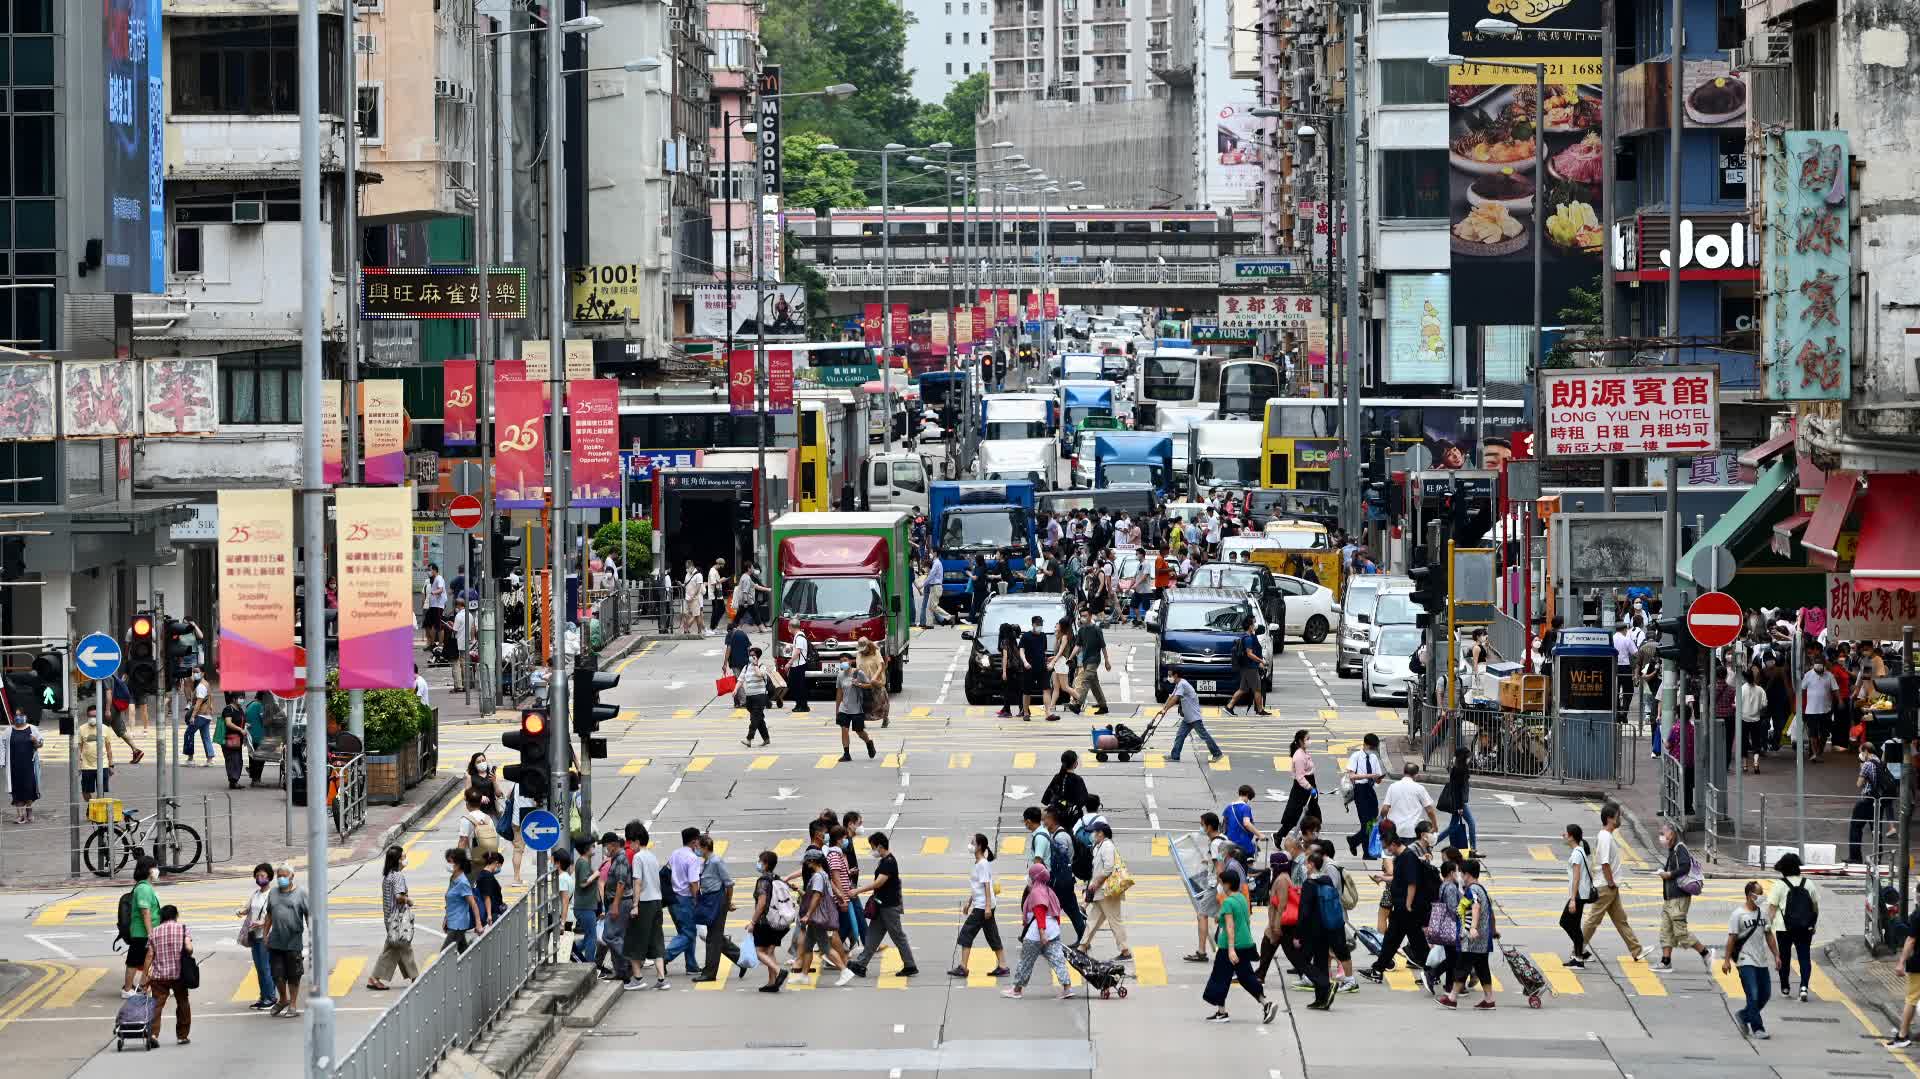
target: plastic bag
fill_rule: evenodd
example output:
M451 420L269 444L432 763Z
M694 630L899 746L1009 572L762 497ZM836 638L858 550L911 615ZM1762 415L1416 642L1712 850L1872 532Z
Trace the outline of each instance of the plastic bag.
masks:
M716 697L730 697L734 692L737 686L737 678L731 674L715 679Z

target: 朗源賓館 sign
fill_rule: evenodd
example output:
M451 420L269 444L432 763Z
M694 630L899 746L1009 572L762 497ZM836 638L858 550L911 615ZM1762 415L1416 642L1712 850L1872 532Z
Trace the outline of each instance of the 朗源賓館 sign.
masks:
M1263 293L1259 294L1223 294L1217 297L1218 326L1222 330L1292 329L1303 332L1308 322L1322 318L1321 298L1317 294L1299 293Z
M1828 624L1834 640L1898 640L1904 627L1920 622L1920 593L1910 590L1877 590L1856 591L1851 573L1828 573L1826 577L1826 607Z
M1850 397L1851 323L1849 139L1846 131L1791 131L1769 136L1762 189L1768 230L1762 244L1767 286L1761 291L1764 350L1760 358L1762 395L1771 400L1846 400Z
M1540 371L1540 421L1536 434L1546 456L1678 455L1691 456L1713 452L1719 448L1717 367L1671 367L1667 368L1600 368Z

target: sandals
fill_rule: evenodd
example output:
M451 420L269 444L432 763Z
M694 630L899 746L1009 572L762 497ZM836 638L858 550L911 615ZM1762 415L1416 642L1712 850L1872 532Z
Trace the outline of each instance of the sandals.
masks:
M1182 959L1189 962L1204 963L1210 961L1210 956L1200 951L1196 951L1182 956Z
M388 984L371 981L364 983L366 989L376 991L387 991L391 988Z

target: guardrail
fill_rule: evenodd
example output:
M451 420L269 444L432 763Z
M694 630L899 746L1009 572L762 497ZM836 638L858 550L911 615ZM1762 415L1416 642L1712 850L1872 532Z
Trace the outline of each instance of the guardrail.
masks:
M556 928L551 877L541 876L527 893L481 934L462 952L441 951L342 1058L332 1072L336 1079L422 1079L454 1047L468 1045L493 1022L540 965L551 958Z
M1088 287L1169 286L1219 288L1218 262L1199 264L1175 263L1125 263L1054 266L1043 271L1047 284L1062 287ZM903 264L896 262L889 268L878 266L815 265L825 275L829 289L897 288L906 287L945 288L949 281L948 266L939 263ZM964 267L956 267L951 279L955 288L1040 287L1043 270L1036 266L997 267L984 278Z
M338 836L343 841L365 825L367 813L367 762L364 754L356 754L345 759L329 762L329 806Z
M1423 770L1442 771L1451 766L1457 749L1466 749L1469 769L1475 774L1568 782L1598 782L1621 786L1633 783L1636 768L1632 743L1622 725L1609 718L1593 719L1475 707L1445 709L1415 698L1409 705L1409 752L1421 755Z

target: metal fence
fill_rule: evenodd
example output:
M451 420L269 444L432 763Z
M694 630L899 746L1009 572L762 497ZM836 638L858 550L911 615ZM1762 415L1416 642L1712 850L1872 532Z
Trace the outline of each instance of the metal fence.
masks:
M172 825L160 820L156 809L124 802L117 820L107 804L113 799L94 799L91 816L89 801L70 801L62 814L56 803L44 799L39 806L45 813L30 824L0 831L0 886L30 886L80 877L85 879L129 877L137 858L152 855L166 875L209 871L234 857L233 807L230 795L218 793L185 797L169 801ZM70 829L69 813L79 826Z
M1568 782L1602 782L1618 786L1633 783L1637 771L1631 741L1622 725L1609 718L1593 719L1485 708L1442 708L1416 698L1409 706L1409 753L1419 753L1425 769L1449 768L1458 749L1466 749L1469 768L1475 774Z
M1055 266L1046 270L1046 283L1055 286L1174 285L1217 288L1220 281L1217 261L1202 264L1122 262L1116 261L1107 267L1099 264ZM895 262L889 269L880 266L858 267L836 264L824 268L829 289L880 288L884 283L894 287L945 287L949 279L946 264L906 264ZM1042 270L1035 266L996 267L993 287L1040 286ZM963 269L954 276L955 287L971 287Z
M1844 795L1806 795L1804 817L1797 811L1800 801L1793 794L1759 794L1748 798L1757 801L1757 809L1748 814L1752 840L1733 853L1737 859L1768 867L1775 859L1768 854L1783 848L1797 849L1808 864L1840 863L1873 867L1896 863L1898 856L1898 836L1887 834L1898 822L1897 801L1888 798L1873 799ZM1800 841L1803 825L1806 839L1803 850ZM1757 857L1749 859L1749 846Z
M329 794L331 815L339 838L345 840L365 825L367 814L367 762L364 754L357 754L341 760L329 762Z
M471 1044L498 1016L540 965L552 957L556 928L551 876L541 875L535 886L471 943L465 952L442 951L340 1059L332 1074L339 1079L420 1079L431 1071L450 1049Z

